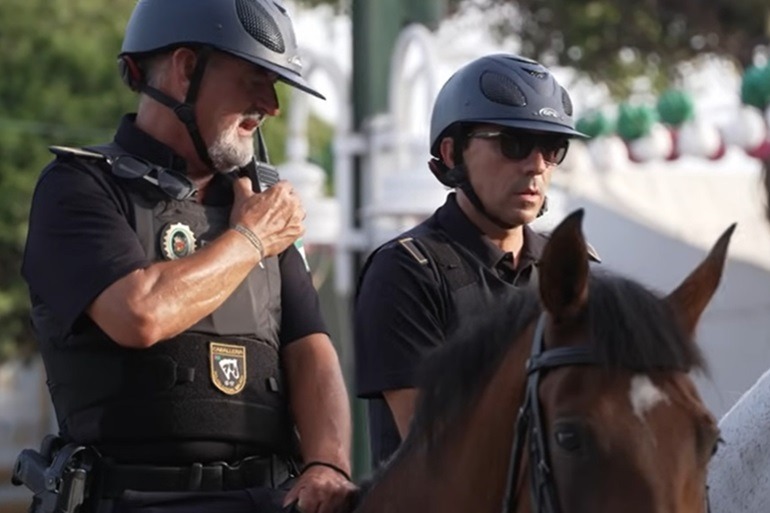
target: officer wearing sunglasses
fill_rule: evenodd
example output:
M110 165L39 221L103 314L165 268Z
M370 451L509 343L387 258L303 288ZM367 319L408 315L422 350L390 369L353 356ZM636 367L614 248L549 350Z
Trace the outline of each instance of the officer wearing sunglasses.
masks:
M457 71L444 85L434 103L430 129L431 171L442 184L455 190L429 219L379 248L367 261L360 281L355 310L356 377L357 395L368 400L371 449L375 463L386 461L406 435L414 410L420 365L431 352L445 343L455 325L471 324L509 294L533 280L537 263L547 238L527 226L545 211L549 179L567 154L570 138L583 136L574 129L572 103L566 90L559 84L549 70L538 63L515 55L499 54L479 58Z
M339 362L320 312L319 299L296 241L303 233L304 210L289 183L265 179L271 170L254 148L263 120L278 113L277 81L321 97L304 79L293 26L285 6L278 0L138 0L127 26L118 65L126 85L139 94L137 113L124 116L111 143L81 148L51 147L57 158L44 170L36 186L22 271L31 291L32 323L41 351L59 427L59 439L42 445L37 476L21 476L31 488L45 482L70 482L75 471L85 472L85 487L75 487L84 512L200 512L305 511L332 513L348 501L356 489L349 479L350 414ZM68 446L67 454L96 456L52 467L57 447ZM31 511L40 513L54 502L37 500Z

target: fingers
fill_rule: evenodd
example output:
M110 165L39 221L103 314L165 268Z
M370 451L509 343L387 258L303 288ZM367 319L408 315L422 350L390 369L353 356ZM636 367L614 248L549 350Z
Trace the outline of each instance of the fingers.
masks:
M351 503L350 499L357 489L354 485L332 471L326 470L308 471L301 476L286 496L283 504L284 508L294 504L296 509L302 513L344 513L345 509Z
M250 178L243 176L245 177L239 177L234 180L233 185L234 194L236 198L245 198L253 195L252 183Z
M254 194L250 189L250 180L246 178L240 178L234 181L234 201L231 216L231 224L241 224L247 227L261 239L265 250L264 256L274 256L283 251L304 233L303 221L306 215L305 211L291 184L285 181L280 181L265 192Z

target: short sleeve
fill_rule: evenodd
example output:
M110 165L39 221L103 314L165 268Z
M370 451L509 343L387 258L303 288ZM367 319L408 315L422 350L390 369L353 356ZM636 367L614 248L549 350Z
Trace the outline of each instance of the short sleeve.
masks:
M43 173L36 186L29 217L29 226L22 266L22 275L27 282L32 296L45 304L64 326L69 328L102 291L116 281L134 270L150 265L145 253L132 227L129 218L130 208L126 197L115 184L107 180L99 169L84 169L55 161Z
M363 398L380 397L383 390L415 387L418 369L428 354L443 344L446 321L446 309L438 280L430 266L421 264L403 248L396 244L390 244L374 254L361 280L355 305L354 328L357 395Z
M281 279L281 319L280 338L282 346L314 333L329 333L322 316L318 294L313 284L311 275L306 266L305 260L296 247L292 245L279 256Z

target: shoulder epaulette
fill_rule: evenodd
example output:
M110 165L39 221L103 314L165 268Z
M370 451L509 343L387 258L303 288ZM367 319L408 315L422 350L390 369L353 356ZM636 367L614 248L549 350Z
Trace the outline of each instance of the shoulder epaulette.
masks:
M415 245L413 237L407 237L398 239L398 243L421 265L427 265L429 261L428 260L420 249Z
M447 237L439 234L426 234L421 236L400 238L398 242L403 247L422 265L430 265L432 261L439 269L450 289L455 290L477 281L478 277L466 260L462 258Z
M61 146L49 146L49 150L58 157L69 158L82 158L96 160L106 160L105 155L80 148Z

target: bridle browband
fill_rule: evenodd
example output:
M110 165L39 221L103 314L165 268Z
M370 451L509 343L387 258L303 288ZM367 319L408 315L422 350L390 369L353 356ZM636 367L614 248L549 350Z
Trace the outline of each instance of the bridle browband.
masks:
M543 312L539 317L533 336L531 354L526 363L527 378L524 401L518 412L515 428L505 492L503 496L502 513L511 513L515 506L517 485L521 477L521 467L525 442L529 444L530 489L533 509L537 513L560 513L560 509L555 482L549 462L543 422L538 394L541 372L560 367L580 365L599 365L601 361L594 352L585 346L569 347L559 347L545 350L545 326L547 313ZM706 495L706 512L711 513L707 486Z
M521 477L521 465L525 442L529 442L530 477L533 506L537 512L560 513L559 505L552 473L548 459L544 425L541 413L538 394L541 372L558 367L580 365L597 365L599 361L594 352L583 346L573 347L559 347L546 350L544 337L546 314L542 313L538 320L533 337L531 354L526 364L527 380L524 400L517 417L509 465L508 477L502 507L502 513L511 513L515 505L517 485Z

